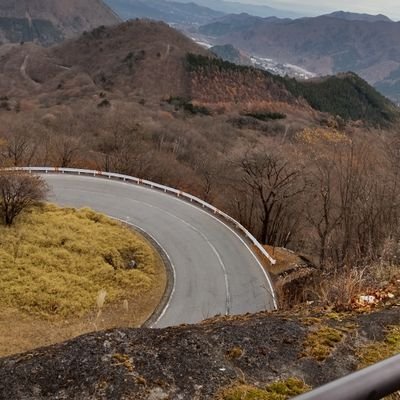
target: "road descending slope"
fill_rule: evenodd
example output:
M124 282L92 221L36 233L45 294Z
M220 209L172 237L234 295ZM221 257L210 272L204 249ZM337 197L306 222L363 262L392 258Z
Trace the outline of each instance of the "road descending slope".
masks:
M239 314L275 308L267 277L255 256L236 233L211 215L198 207L165 193L141 186L101 178L61 175L43 175L50 188L50 200L65 206L82 207L86 206L139 227L155 239L168 255L175 273L175 278L170 299L153 327L163 327L186 323L195 323L218 314Z

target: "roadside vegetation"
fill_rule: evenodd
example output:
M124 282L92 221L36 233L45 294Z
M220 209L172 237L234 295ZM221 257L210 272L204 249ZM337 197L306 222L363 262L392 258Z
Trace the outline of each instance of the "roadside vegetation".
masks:
M355 297L375 292L384 283L391 283L399 273L400 212L399 157L400 143L396 134L353 125L348 127L339 119L328 117L317 126L305 126L299 122L295 124L289 113L285 119L265 121L235 113L207 115L190 115L166 100L160 107L118 103L118 108L104 111L88 105L64 114L41 115L37 113L22 116L17 120L2 116L0 155L3 165L13 166L32 165L51 165L67 167L81 167L123 173L151 180L187 191L214 204L238 220L274 253L276 248L286 248L300 255L311 267L299 286L288 285L281 306L310 301L341 307L350 307ZM247 113L267 115L277 109L263 103L263 107L247 106ZM286 263L285 271L300 270L294 257L294 269ZM271 267L271 272L281 280L281 270Z
M29 348L38 342L42 345L56 341L58 336L65 339L69 332L73 335L93 330L115 326L135 326L147 319L158 304L165 288L165 273L161 259L152 246L140 235L101 214L88 209L77 209L61 208L48 204L33 206L23 212L12 227L0 226L0 309L2 326L12 333L0 332L0 353ZM50 330L41 338L43 325ZM20 329L25 332L21 337Z

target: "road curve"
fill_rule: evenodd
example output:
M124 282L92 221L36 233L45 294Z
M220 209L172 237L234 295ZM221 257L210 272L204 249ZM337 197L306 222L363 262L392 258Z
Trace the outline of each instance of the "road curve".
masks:
M168 256L175 272L175 280L173 290L169 301L160 317L152 326L158 328L186 323L195 323L218 314L240 314L274 309L274 302L267 276L256 258L239 235L212 215L198 207L165 193L133 184L99 178L83 176L48 174L43 176L50 188L49 200L65 206L82 207L89 207L113 217L133 224L146 232L160 244Z

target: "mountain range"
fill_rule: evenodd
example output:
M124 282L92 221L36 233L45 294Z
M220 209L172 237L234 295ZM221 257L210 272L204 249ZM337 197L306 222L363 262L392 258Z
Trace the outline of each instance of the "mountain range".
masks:
M235 1L215 0L195 0L194 2L200 5L219 11L223 12L226 14L246 13L257 16L263 17L267 17L274 16L284 18L298 18L304 15L299 13L271 7L264 5L259 5L239 2ZM174 0L181 3L188 3L188 0Z
M277 62L295 64L321 76L349 71L355 72L396 102L400 102L400 44L398 40L400 36L400 23L394 22L382 17L372 23L364 16L356 16L343 13L312 18L303 18L294 20L273 18L262 18L251 16L247 14L225 16L219 20L199 28L199 32L212 44L231 44L240 50L252 54L273 59Z
M232 45L245 57L239 58L247 60L252 57L259 61L255 63L275 72L291 73L291 66L299 67L307 73L294 73L294 76L322 76L351 71L355 72L395 102L400 104L400 46L397 39L400 35L400 25L384 15L373 15L340 11L314 18L299 18L296 14L265 6L250 5L220 0L197 0L194 4L183 0L107 0L108 4L112 7L124 18L149 18L163 21L181 28L189 37L197 37L199 42L204 41L211 46ZM287 66L281 69L279 65ZM272 65L272 69L267 66Z
M392 20L386 16L382 14L374 15L363 13L356 13L341 11L338 11L331 13L325 16L341 19L352 21L378 22L392 22Z
M192 112L209 113L204 107L212 109L220 103L239 109L247 108L247 104L274 104L273 109L290 109L306 115L312 120L314 112L330 113L345 120L363 120L374 125L386 125L398 117L393 105L355 74L349 74L316 81L302 82L280 77L252 67L240 66L223 61L165 23L146 20L134 20L112 27L101 26L92 31L48 49L32 44L27 44L3 50L0 60L0 91L7 100L7 109L12 109L14 104L29 100L31 107L48 107L70 103L76 99L97 100L100 104L107 97L124 101L141 99L156 101L170 99L175 104ZM194 103L204 108L192 109Z
M214 59L216 53L226 59L244 64L250 64L248 54L255 54L302 66L320 75L336 74L345 71L355 71L396 100L400 78L400 47L396 40L400 33L400 25L380 17L376 22L364 21L365 15L359 17L343 13L326 16L293 20L274 17L263 18L243 14L223 15L198 5L154 0L146 3L132 0L132 4L140 4L142 12L167 12L169 7L184 7L188 10L187 21L194 23L190 16L195 14L195 10L202 10L205 21L211 18L213 22L201 26L197 31L215 43L214 54L208 52L183 35L163 24L141 22L121 25L111 30L103 25L116 25L120 19L100 0L81 1L72 0L76 10L69 9L72 2L43 0L9 2L1 3L0 14L3 20L15 19L20 22L7 25L13 29L2 29L3 41L32 41L47 45L73 37L96 25L100 27L75 40L66 42L48 51L30 44L10 51L3 47L0 68L2 79L1 89L5 95L10 97L34 88L36 92L58 89L56 98L63 93L62 88L85 87L87 91L110 90L131 94L161 98L179 96L203 102L237 102L235 93L243 92L242 98L250 102L268 100L300 105L300 97L318 111L335 113L346 119L370 118L364 112L369 109L376 124L389 119L372 111L369 103L374 101L384 108L390 107L353 74L345 74L332 82L331 78L306 84L301 82L295 85L291 81L252 69L234 69L230 63L223 64L192 58L196 67L188 70L187 54L195 54ZM345 84L350 91L349 95L364 111L348 113L340 95L336 102L320 100L330 95L324 92L326 87L341 87ZM360 88L364 101L354 91L354 86ZM169 6L157 10L156 4ZM234 44L239 51L224 44ZM205 89L209 90L209 101Z
M187 0L105 0L107 4L125 19L145 17L160 20L170 23L178 23L184 25L190 23L203 24L205 18L213 19L224 14L247 13L262 17L266 17L271 16L297 18L302 15L296 13L261 5L246 4L242 3L220 0L197 0L192 2Z

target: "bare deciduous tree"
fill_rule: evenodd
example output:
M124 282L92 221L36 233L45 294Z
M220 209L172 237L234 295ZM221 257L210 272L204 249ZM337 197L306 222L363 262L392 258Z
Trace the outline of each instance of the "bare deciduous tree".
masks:
M334 163L331 159L321 158L316 160L309 178L310 183L308 187L309 198L309 205L306 209L306 218L310 225L315 229L320 241L319 250L319 261L320 267L324 267L327 248L330 236L339 223L341 218L340 208L338 206L338 201L335 184L335 178Z
M19 129L17 127L14 133L9 133L5 139L6 143L1 154L3 159L5 163L10 164L14 166L30 165L36 151L36 145L33 141L31 135L27 131L23 131L23 127Z
M283 245L288 243L292 234L293 224L296 220L295 215L289 215L289 209L294 209L288 205L299 195L304 191L304 186L301 169L295 167L284 157L277 152L271 153L264 149L263 150L249 153L240 161L240 168L242 175L242 182L256 198L259 208L259 218L261 225L260 239L264 242L273 245Z
M33 176L27 173L12 171L0 171L0 213L5 225L10 226L12 225L15 219L21 212L39 201L44 200L47 190L47 186L43 179L38 176Z

